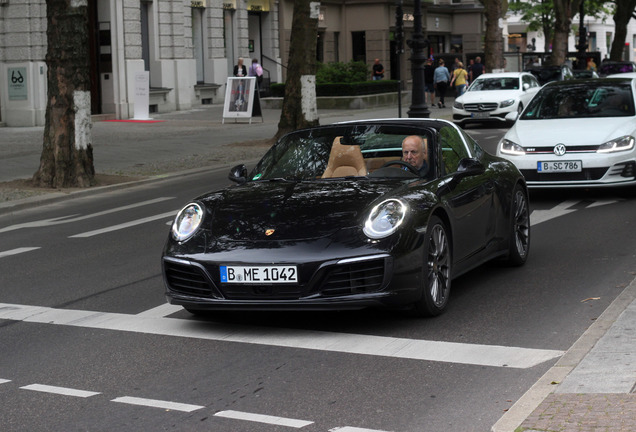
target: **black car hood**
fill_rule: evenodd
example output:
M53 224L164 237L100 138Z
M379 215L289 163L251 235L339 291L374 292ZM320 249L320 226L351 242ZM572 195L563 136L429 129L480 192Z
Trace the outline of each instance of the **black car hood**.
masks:
M346 181L289 182L283 181L254 182L226 189L197 199L205 204L209 211L204 222L205 228L215 239L227 241L292 240L317 238L328 236L341 229L361 226L372 204L392 191L396 193L406 184L402 181L371 181L364 179Z

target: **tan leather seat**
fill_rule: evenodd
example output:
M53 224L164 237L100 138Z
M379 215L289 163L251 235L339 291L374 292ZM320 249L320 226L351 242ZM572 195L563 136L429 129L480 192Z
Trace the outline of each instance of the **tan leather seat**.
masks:
M367 172L363 156L358 145L343 145L339 142L341 137L336 137L334 140L326 169L321 178L329 178L351 176L365 176Z

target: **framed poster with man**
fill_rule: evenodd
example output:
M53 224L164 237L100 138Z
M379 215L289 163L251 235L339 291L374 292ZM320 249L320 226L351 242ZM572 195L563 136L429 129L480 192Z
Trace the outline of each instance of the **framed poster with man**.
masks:
M251 124L251 118L253 114L254 99L256 96L256 77L228 77L227 81L223 117L223 122L225 118L249 118Z

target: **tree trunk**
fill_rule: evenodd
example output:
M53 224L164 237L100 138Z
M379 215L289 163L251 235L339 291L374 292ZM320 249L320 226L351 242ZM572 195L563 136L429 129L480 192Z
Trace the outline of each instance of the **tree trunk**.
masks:
M286 133L296 129L315 126L319 124L316 102L315 81L318 17L311 15L312 6L319 9L319 3L306 0L294 0L294 7L290 40L290 48L285 91L280 120L278 126L278 130L275 139Z
M47 98L46 119L43 140L43 147L39 168L33 178L34 184L41 187L87 187L94 184L94 171L90 129L91 125L88 20L87 0L46 0L47 10L47 40L48 48L46 56L48 93Z
M494 69L504 69L503 46L503 34L499 22L507 10L508 3L507 0L482 0L485 8L486 27L485 40L485 57L484 62L488 73Z
M554 0L555 19L554 34L554 38L551 56L548 63L554 65L561 65L565 62L568 50L568 39L571 27L573 17L578 11L581 0Z
M633 12L636 7L636 0L618 0L616 3L616 10L613 17L615 24L615 34L612 43L609 57L611 61L622 61L625 42L627 35L627 26L632 17Z

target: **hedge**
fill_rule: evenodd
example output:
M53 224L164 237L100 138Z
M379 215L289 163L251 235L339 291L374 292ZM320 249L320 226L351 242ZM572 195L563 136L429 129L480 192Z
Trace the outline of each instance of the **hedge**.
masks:
M398 81L392 80L381 80L377 81L367 81L352 83L338 83L316 84L316 96L356 96L383 93L398 92ZM284 97L285 87L285 83L275 83L270 86L271 93L273 97Z

